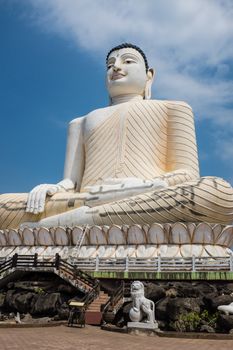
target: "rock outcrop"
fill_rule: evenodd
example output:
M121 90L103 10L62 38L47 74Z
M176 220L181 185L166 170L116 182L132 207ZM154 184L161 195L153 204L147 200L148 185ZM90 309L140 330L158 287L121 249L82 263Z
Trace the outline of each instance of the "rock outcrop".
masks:
M38 318L45 317L56 317L56 320L61 320L68 319L69 309L68 304L70 299L76 298L75 299L80 300L84 295L71 285L70 285L57 276L45 274L29 274L25 279L25 280L10 282L0 290L0 312L2 321L10 317L8 315L19 313L23 320L25 314L28 317L34 317Z
M171 281L145 283L145 296L155 302L155 319L159 322L159 327L163 330L169 330L183 332L191 331L192 332L206 332L210 333L217 332L227 333L233 329L233 316L222 315L217 309L218 305L233 303L233 283L229 282L213 281L181 282ZM126 325L128 321L128 313L131 307L131 303L127 301L117 313L112 323L121 326Z

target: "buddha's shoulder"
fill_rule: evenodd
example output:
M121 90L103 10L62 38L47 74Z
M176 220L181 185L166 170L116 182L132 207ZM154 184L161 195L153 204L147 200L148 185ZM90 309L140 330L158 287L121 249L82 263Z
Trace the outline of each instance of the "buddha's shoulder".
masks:
M70 126L76 126L80 125L81 126L84 121L86 117L87 116L79 116L81 117L77 117L71 120L69 123Z
M74 129L78 129L82 128L83 129L85 133L89 133L92 129L98 125L98 123L107 118L111 115L114 109L112 106L108 106L110 107L99 108L91 111L85 115L74 119L69 123L70 127Z
M78 117L70 121L72 122L69 123L75 123L73 124L80 123L84 123L88 117L88 119L89 119L97 117L95 116L97 115L101 115L102 113L106 113L107 111L116 109L116 106L108 106L106 107L98 108L89 112L85 115L80 117Z
M192 109L190 105L184 101L166 100L158 100L152 99L150 100L143 100L142 103L149 105L156 106L170 110L177 110L175 109L183 110L192 111Z

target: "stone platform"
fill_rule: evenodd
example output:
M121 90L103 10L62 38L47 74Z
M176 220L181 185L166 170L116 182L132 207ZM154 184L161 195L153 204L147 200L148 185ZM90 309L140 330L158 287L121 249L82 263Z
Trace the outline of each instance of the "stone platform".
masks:
M13 253L24 254L36 254L48 256L59 253L63 259L72 256L86 259L98 257L107 259L112 258L121 258L130 257L150 259L160 256L170 258L179 257L183 258L195 256L198 257L227 257L231 252L230 248L233 244L233 225L226 225L203 223L182 223L179 222L172 224L132 225L130 226L126 225L120 226L116 225L108 226L93 226L86 229L84 226L70 227L43 228L33 229L26 228L22 230L11 229L9 230L0 230L0 257L3 258ZM77 250L82 235L84 236L81 248Z
M155 330L157 329L158 331L158 324L157 322L153 323L137 322L128 322L127 324L128 330L132 329L149 330Z

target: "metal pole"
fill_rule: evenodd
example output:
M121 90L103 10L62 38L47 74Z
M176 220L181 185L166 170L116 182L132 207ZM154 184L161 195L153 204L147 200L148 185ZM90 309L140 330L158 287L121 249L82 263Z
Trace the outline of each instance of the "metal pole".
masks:
M55 259L55 266L56 270L59 270L60 264L60 255L57 253L56 252Z
M229 259L230 257L230 271L233 272L233 255L231 252Z
M193 254L192 259L192 272L195 272L196 270L195 261L195 257Z
M99 271L99 257L97 254L96 259L96 264L95 271Z
M158 272L161 272L161 256L159 253L158 258Z
M33 266L36 267L37 266L38 254L39 253L35 253L34 256Z
M125 262L125 271L128 272L129 268L129 258L127 254Z
M16 267L17 265L18 255L16 252L13 256L12 261L12 268Z

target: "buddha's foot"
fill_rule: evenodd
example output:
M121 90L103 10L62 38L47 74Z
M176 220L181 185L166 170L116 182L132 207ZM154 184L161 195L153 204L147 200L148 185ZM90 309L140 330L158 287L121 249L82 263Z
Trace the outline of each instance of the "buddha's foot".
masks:
M54 227L63 227L81 225L94 225L93 217L92 215L92 211L89 207L85 206L72 210L64 213L52 216L41 220L37 222L27 222L23 223L20 225L20 229L22 229L26 227L30 228L47 227L47 228Z
M29 228L37 228L41 226L39 223L40 223L40 221L38 222L26 222L22 223L19 227L20 229Z

